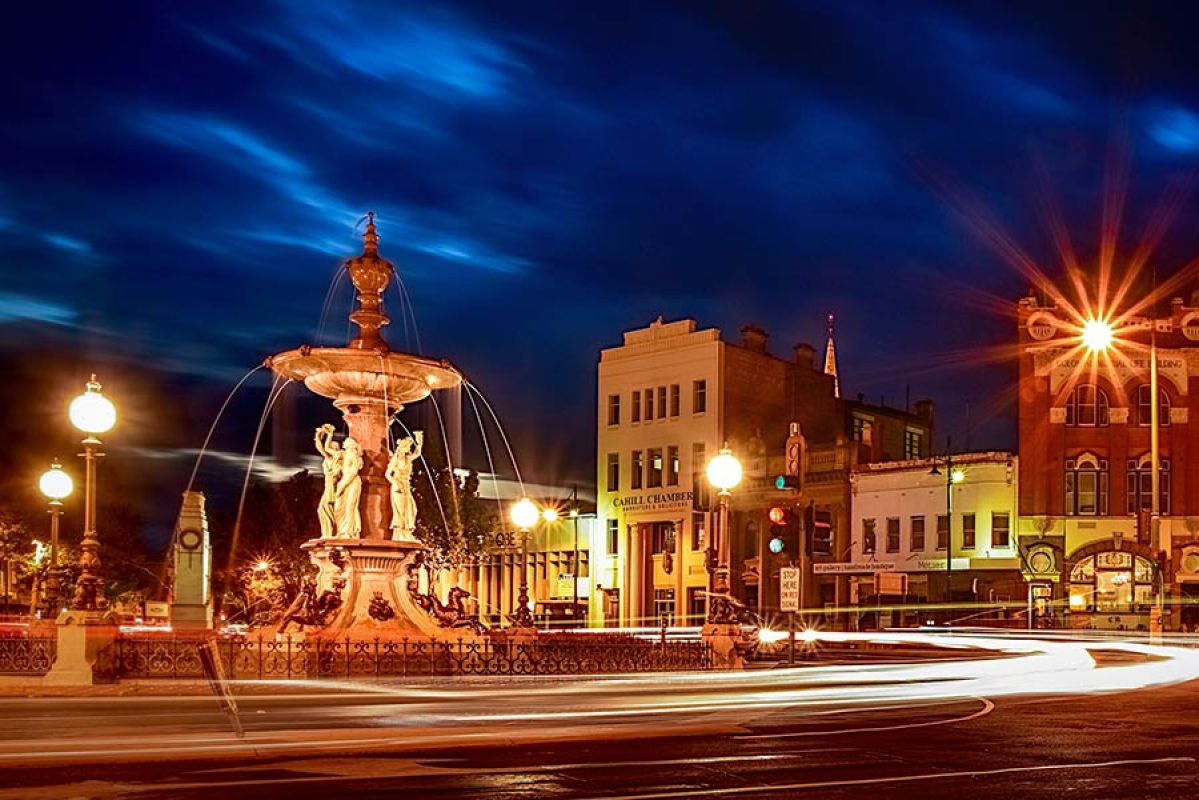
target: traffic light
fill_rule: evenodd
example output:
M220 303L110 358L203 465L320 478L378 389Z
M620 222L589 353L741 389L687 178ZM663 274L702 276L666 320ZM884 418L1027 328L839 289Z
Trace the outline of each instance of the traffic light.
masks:
M775 506L770 508L767 515L770 522L770 537L768 541L768 547L771 553L778 555L787 554L794 558L798 556L798 536L799 532L792 513L788 508L781 506Z
M832 524L832 515L830 511L816 509L810 504L806 510L805 521L811 545L809 552L813 555L829 556L833 554L834 531Z
M785 474L776 476L775 485L777 490L787 490L789 489L798 491L801 487L801 481L798 476L786 475Z
M789 434L785 444L785 450L784 473L776 478L776 488L780 490L792 489L798 491L802 489L802 477L804 468L805 440L802 434L799 422L792 421L789 427Z

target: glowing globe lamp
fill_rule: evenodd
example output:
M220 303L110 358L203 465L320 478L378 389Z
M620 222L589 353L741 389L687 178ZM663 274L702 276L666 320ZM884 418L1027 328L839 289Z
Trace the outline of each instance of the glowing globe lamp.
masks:
M92 435L104 433L111 429L116 423L116 411L114 405L101 392L101 386L94 374L87 384L87 390L72 401L69 407L69 418L73 425L82 432Z
M559 517L559 513L557 509L552 507L547 507L541 513L541 517L545 522L550 523L557 521Z
M69 496L73 490L73 482L71 478L61 467L56 460L49 470L42 474L39 480L39 489L49 500L60 501Z
M742 468L740 463L732 454L730 449L726 447L721 450L719 454L710 461L707 467L707 477L710 483L722 493L726 493L739 484L742 478Z
M521 499L513 505L510 511L510 516L511 520L519 529L526 530L534 526L541 516L536 506L532 501L526 497Z

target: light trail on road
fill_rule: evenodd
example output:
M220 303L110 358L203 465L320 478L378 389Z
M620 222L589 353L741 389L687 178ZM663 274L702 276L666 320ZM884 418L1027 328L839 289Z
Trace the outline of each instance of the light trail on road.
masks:
M727 673L680 673L594 677L543 677L497 681L464 679L458 683L368 684L323 681L293 682L294 693L257 695L247 683L239 694L247 736L241 741L229 734L211 698L93 698L0 700L3 717L13 723L0 733L0 766L29 766L42 763L185 758L373 750L407 751L436 744L453 747L525 742L691 735L700 731L752 735L745 727L779 712L817 726L831 714L932 707L954 701L983 702L983 709L915 725L962 723L988 712L994 698L1018 695L1073 695L1127 691L1199 679L1199 650L1133 641L1086 641L972 633L888 632L867 634L818 632L807 635L808 647L855 645L894 648L937 648L943 655L935 660L873 664L837 664ZM1091 652L1119 653L1128 663L1100 665ZM64 706L56 713L43 711L56 701Z

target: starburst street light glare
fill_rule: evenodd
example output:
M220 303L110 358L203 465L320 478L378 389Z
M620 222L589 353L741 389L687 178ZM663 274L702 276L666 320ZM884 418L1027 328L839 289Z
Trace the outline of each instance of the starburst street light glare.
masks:
M1081 335L1083 344L1092 352L1104 351L1111 346L1113 339L1113 329L1110 321L1099 319L1090 319L1084 322Z
M553 507L546 507L541 513L542 520L548 523L550 523L557 521L559 517L559 513L557 509Z
M966 476L964 470L960 468L952 468L950 472L950 479L953 484L958 484L963 482Z
M521 499L513 505L510 511L510 517L513 523L521 530L527 530L537 523L540 517L540 513L534 503L526 497Z

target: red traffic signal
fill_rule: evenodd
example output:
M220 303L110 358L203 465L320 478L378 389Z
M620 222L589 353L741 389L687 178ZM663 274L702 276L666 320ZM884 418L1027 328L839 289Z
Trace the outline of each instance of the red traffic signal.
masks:
M773 525L783 526L787 525L788 516L787 512L784 508L775 506L777 507L771 507L768 512L768 518Z

